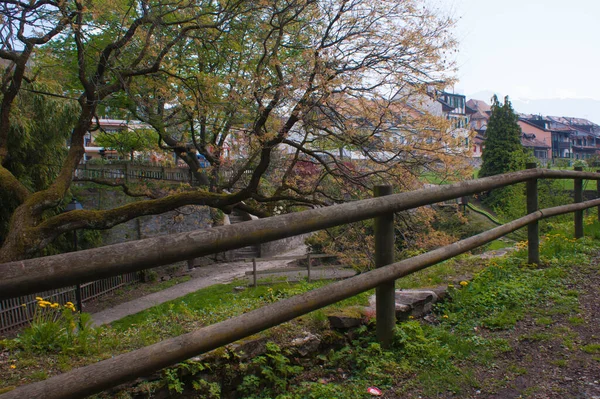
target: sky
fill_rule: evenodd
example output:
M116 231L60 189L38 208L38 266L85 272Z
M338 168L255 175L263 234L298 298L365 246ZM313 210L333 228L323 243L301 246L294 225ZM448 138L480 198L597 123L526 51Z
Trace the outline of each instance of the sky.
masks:
M459 82L454 87L455 92L471 96L483 92L494 92L502 96L506 95L515 100L566 99L588 99L595 100L585 111L586 115L596 123L600 123L600 91L600 0L572 0L568 1L546 0L509 0L499 1L477 0L451 0L445 5L457 21L455 35L459 43L457 62ZM479 98L488 102L490 98Z

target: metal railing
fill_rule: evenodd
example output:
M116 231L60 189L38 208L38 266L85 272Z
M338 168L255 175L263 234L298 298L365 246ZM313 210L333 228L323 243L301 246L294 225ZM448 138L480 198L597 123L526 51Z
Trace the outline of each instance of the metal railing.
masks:
M55 398L78 397L92 394L236 341L315 310L377 287L387 292L395 280L478 247L528 225L529 249L529 262L539 263L539 236L536 222L545 218L575 212L575 237L582 237L583 210L600 204L600 199L582 202L582 179L600 180L600 173L531 169L502 175L374 198L365 200L215 228L208 231L188 232L124 243L105 247L0 265L0 298L14 296L86 281L97 278L159 266L172 262L274 240L362 220L378 217L376 232L381 231L383 236L376 238L378 254L377 269L312 291L283 300L216 324L87 366L70 371L43 381L19 387L2 395L1 399L16 398ZM528 215L482 233L415 257L383 266L390 261L382 252L389 251L389 218L393 213L501 187L527 181L528 203ZM542 210L537 209L537 180L541 178L575 179L575 203ZM381 307L390 309L390 302ZM380 320L378 304L378 325Z
M188 168L166 167L146 165L138 165L127 163L117 163L113 164L84 164L79 166L75 171L73 176L75 180L97 179L107 179L111 180L120 179L127 181L158 180L162 180L178 182L192 182L194 178L193 175Z
M33 319L34 312L37 305L36 297L41 297L51 302L65 303L69 301L77 304L77 299L76 292L77 286L71 286L22 296L14 298L0 300L0 333L5 333L26 325ZM81 301L85 303L111 292L117 289L140 281L140 273L134 272L85 283L80 285Z
M73 174L74 180L88 180L97 179L108 180L141 181L157 180L177 182L184 182L195 183L196 179L194 175L188 167L167 167L147 165L139 165L127 163L93 164L80 164ZM234 176L234 171L230 170L220 170L219 175L220 179L227 180ZM242 177L249 178L252 174L252 169L243 170Z

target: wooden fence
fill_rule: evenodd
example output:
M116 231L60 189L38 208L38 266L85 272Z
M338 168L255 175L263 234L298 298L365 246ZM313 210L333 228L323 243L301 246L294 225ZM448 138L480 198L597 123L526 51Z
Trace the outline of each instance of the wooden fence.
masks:
M18 297L0 300L0 334L3 334L26 325L32 320L35 309L37 305L36 297L41 297L50 302L57 302L63 304L69 301L73 303L77 303L76 289L80 288L81 302L84 303L99 297L120 288L140 281L140 273L136 272L124 274L69 287L66 287Z
M390 292L395 280L471 250L524 227L528 227L529 263L539 263L539 243L538 220L574 212L575 237L583 237L583 210L600 206L600 198L582 202L582 179L600 181L600 173L535 169L528 170L397 194L389 194L389 188L378 190L375 198L215 228L208 231L182 233L117 244L110 246L22 261L0 264L0 299L92 280L102 277L145 269L195 257L288 237L339 225L375 218L376 269L293 297L287 298L241 315L182 335L41 381L19 387L2 395L0 399L19 398L75 398L93 394L217 348L371 289L377 288L377 335L384 344L391 334L394 304ZM487 231L426 253L393 264L393 213L522 182L527 182L527 215ZM537 206L537 178L575 179L575 203L541 210Z

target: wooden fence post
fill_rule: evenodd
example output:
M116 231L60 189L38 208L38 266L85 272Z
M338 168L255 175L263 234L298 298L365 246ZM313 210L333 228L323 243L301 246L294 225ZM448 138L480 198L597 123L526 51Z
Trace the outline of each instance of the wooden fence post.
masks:
M539 255L539 223L536 221L528 225L528 263L533 264L540 264ZM528 214L536 212L538 209L538 198L537 179L532 179L526 182L527 198L527 212ZM538 165L535 162L531 163L527 163L526 168L529 169L535 169Z
M311 253L307 254L307 282L310 283L311 281Z
M256 289L257 285L257 267L256 258L254 258L252 259L253 265L253 285Z
M581 238L584 236L583 227L583 210L574 212L575 238ZM574 178L574 199L575 203L581 203L583 200L583 179L579 178ZM579 172L583 171L583 167L574 167L574 170Z
M395 307L395 281L391 280L376 287L376 331L378 340L384 348L390 347L393 339L393 335L396 322ZM378 268L385 266L394 262L395 243L394 230L394 212L375 218L375 266ZM378 197L392 194L392 187L389 185L382 185L374 187L374 196Z
M597 198L600 198L600 180L596 180L597 186ZM600 220L600 206L598 206L597 209L597 216L599 222ZM600 170L595 171L598 173L600 173Z

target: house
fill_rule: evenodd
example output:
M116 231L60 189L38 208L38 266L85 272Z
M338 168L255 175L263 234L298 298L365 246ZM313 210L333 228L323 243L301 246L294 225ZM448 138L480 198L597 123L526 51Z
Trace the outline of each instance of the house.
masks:
M111 133L117 133L125 130L148 129L149 126L139 121L132 121L116 119L102 118L98 118L92 125L92 129L85 134L84 139L84 148L85 152L82 164L94 159L119 159L119 155L116 150L105 148L99 145L94 141L100 132ZM163 157L156 154L148 154L148 155L158 159Z
M527 123L549 132L551 136L552 160L563 159L579 159L584 160L596 155L600 154L600 126L581 118L533 115L522 116L522 120Z
M551 159L552 155L552 145L551 147L552 139L551 132L535 124L528 121L528 120L519 118L518 123L521 128L522 133L521 142L524 147L531 150L535 157L542 162L546 162Z
M105 148L97 145L94 140L101 131L104 131L108 133L117 132L128 128L128 122L124 120L108 119L101 118L96 121L97 123L92 124L97 126L97 128L87 132L84 137L84 145L85 153L82 162L83 164L93 159L117 159L118 155L116 151Z
M470 126L470 118L477 111L468 106L464 95L428 88L427 95L421 95L407 101L408 106L412 107L416 112L444 119L450 122L448 134L452 137L452 143L446 143L446 151L454 154L461 155L470 154L471 141L473 137L472 130Z
M472 152L472 156L475 158L481 158L484 146L488 121L491 114L491 107L483 101L474 99L469 99L466 104L469 109L473 110L473 112L470 116L470 128L475 131L475 135L473 139Z
M483 101L474 99L469 99L466 104L471 109L475 111L470 117L470 127L474 130L479 134L485 132L489 118L491 114L491 108L488 104Z
M563 130L569 129L570 133L569 139L571 146L571 158L585 160L600 153L600 126L582 118L547 116L552 124Z

